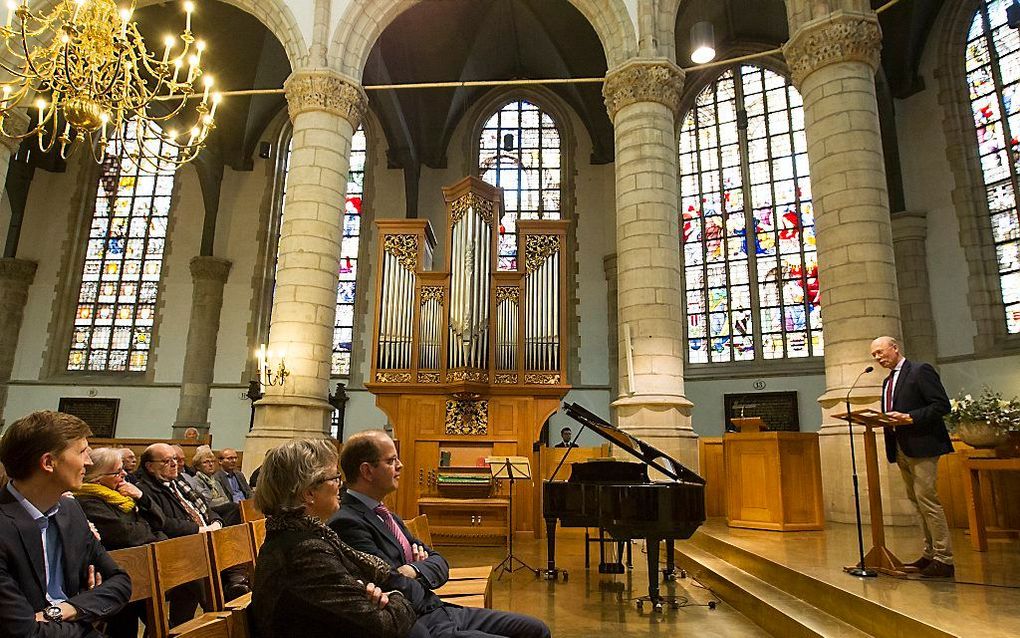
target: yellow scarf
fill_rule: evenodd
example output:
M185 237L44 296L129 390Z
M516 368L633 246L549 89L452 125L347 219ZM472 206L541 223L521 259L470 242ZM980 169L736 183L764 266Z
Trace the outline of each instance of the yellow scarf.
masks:
M133 511L136 505L133 499L107 487L100 484L86 482L78 489L73 492L76 497L81 496L85 496L98 498L121 510L124 513L129 513Z

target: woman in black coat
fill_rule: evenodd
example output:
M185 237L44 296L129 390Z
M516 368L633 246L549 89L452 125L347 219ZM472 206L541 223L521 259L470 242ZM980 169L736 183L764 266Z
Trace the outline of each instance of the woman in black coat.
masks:
M254 635L258 638L299 636L303 638L334 638L338 636L371 636L381 638L400 638L408 635L417 618L415 610L398 591L386 593L373 583L392 586L389 566L379 558L357 551L342 542L333 530L323 524L339 507L338 493L340 478L335 447L327 440L292 440L270 451L265 458L255 499L260 510L268 515L266 540L261 548L256 566L250 615Z
M160 508L132 484L126 481L121 456L118 450L107 448L101 448L91 451L93 465L87 468L82 487L73 493L89 520L96 527L103 545L108 551L122 548L135 547L167 538L162 532L164 516Z
M108 550L135 547L166 539L162 531L164 516L160 508L132 484L126 481L121 452L110 448L99 448L91 452L92 465L87 468L82 486L74 492L74 496L99 534L101 543ZM140 601L131 604L107 620L106 634L112 638L136 638L138 634L138 620L147 617L144 602Z

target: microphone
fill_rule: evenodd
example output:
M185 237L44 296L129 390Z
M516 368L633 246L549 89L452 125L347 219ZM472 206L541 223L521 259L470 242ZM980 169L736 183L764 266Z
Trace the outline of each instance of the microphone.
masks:
M870 373L874 371L874 367L869 365L860 373L858 375L848 391L845 399L847 406L847 412L849 415L850 396L853 390L856 386L862 376L866 374Z

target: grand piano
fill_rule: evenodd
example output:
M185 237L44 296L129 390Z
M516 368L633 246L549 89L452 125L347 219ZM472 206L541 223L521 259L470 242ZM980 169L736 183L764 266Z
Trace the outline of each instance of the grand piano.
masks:
M577 404L563 403L566 414L616 446L638 458L642 463L604 459L596 459L571 464L571 473L566 481L555 479L569 453L565 456L551 478L543 483L543 515L547 524L548 556L547 577L554 580L559 572L555 565L555 537L557 519L562 527L589 527L605 529L615 540L642 538L647 541L649 592L647 598L658 611L663 600L659 593L659 542L666 541L668 570L672 572L674 539L688 539L705 520L704 479L665 453L619 429ZM647 474L649 466L666 478L652 482Z

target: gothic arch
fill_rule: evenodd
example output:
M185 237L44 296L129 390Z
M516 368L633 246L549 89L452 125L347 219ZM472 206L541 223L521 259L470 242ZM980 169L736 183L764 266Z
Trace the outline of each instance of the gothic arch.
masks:
M330 67L351 78L361 78L370 50L382 32L400 14L417 4L419 0L352 0L348 8L340 18L333 32L328 57ZM637 38L633 22L623 0L567 0L586 18L596 32L603 46L609 68L616 66L637 54Z
M968 31L982 0L963 0L957 3L947 3L930 33L939 35L938 40L931 43L936 57L935 76L938 82L938 101L943 110L943 127L946 138L946 156L954 177L952 199L960 228L959 239L968 264L967 303L976 326L974 341L975 354L989 354L1001 352L1002 346L1020 344L1019 336L1007 334L1004 319L1004 309L996 264L996 257L978 150L965 70L965 50Z

